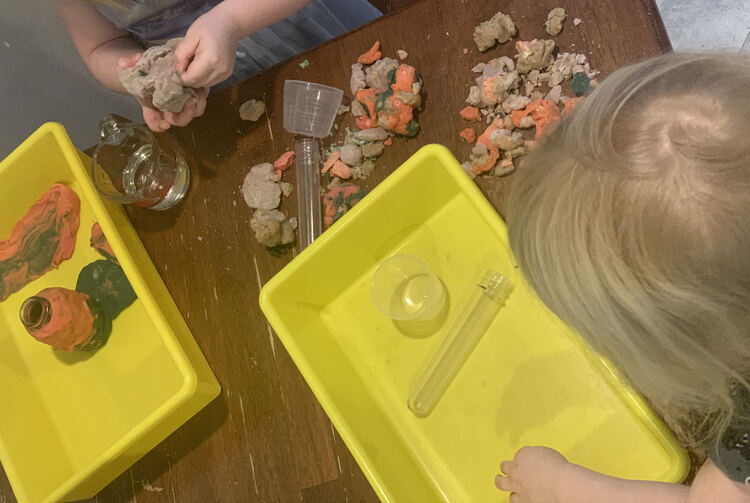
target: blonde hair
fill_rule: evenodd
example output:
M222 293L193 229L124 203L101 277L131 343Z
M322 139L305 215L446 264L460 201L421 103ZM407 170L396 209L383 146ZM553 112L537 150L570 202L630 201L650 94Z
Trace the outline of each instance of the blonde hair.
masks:
M738 54L666 54L619 70L604 80L570 117L562 122L522 164L516 174L507 207L510 246L525 277L544 303L575 329L600 353L610 358L634 385L675 425L697 441L715 437L735 411L729 389L736 385L746 386L750 366L750 58Z

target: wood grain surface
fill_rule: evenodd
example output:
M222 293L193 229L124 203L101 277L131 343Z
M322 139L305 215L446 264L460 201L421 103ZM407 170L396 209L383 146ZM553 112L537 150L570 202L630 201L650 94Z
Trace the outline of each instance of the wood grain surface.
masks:
M363 186L370 189L423 145L438 142L450 148L461 162L468 158L470 147L457 134L465 125L458 115L472 80L471 68L479 62L514 53L512 42L480 54L472 40L472 27L501 10L513 16L521 39L546 38L543 23L549 10L560 5L569 12L564 31L555 40L562 49L587 53L592 66L604 73L670 49L669 43L653 0L538 0L532 1L422 0L210 98L206 114L185 128L168 133L169 140L178 142L192 167L193 183L186 202L164 213L129 207L130 218L223 388L222 395L103 490L92 502L376 502L375 494L258 307L259 289L292 258L294 252L276 259L255 242L249 223L252 213L241 197L240 186L251 165L271 161L293 146L293 137L282 128L282 88L285 79L308 80L349 90L350 64L376 40L381 40L385 54L393 57L397 48L409 51L408 63L416 67L425 80L424 110L417 116L423 129L414 140L395 140L378 162L376 172ZM477 182L496 208L501 209L511 179L489 177ZM256 123L239 120L238 106L249 98L265 99L269 113ZM0 474L0 503L15 501L5 476ZM281 210L296 215L295 196L285 200ZM352 122L349 116L338 120L337 140ZM385 10L408 2L385 0L378 5ZM294 182L294 169L284 175L285 181ZM306 58L311 64L303 70L298 64ZM582 23L574 28L572 18L580 18Z

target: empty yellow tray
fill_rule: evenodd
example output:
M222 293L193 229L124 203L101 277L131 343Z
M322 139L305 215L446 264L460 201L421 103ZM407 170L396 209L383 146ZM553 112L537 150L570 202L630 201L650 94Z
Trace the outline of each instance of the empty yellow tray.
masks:
M89 159L74 148L61 125L49 123L42 126L0 164L0 236L7 236L16 222L54 182L68 184L81 198L81 219L73 257L0 303L0 459L19 503L76 500L91 497L219 394L218 384L156 270L120 206L104 202L95 192L88 174ZM89 244L91 225L98 221L139 299L114 319L111 337L102 349L94 353L63 353L34 340L22 327L18 313L21 302L45 288L55 286L73 289L82 267L102 257Z
M572 461L615 476L678 482L687 474L689 459L666 428L631 390L622 384L604 361L591 353L577 336L539 302L524 284L508 250L505 225L447 149L433 144L420 150L270 281L261 292L260 303L265 314L383 502L476 502L507 501L508 496L493 487L499 461L510 458L523 445L545 445L558 449ZM429 418L418 419L406 408L409 388L440 343L485 270L490 267L513 279L517 288ZM442 280L450 295L450 309L442 329L428 336L407 335L377 311L370 298L370 284L376 266L389 255L405 252L421 257Z

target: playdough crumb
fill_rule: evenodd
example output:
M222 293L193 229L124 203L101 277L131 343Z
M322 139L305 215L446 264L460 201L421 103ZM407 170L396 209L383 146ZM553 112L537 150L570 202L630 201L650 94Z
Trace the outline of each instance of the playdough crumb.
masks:
M474 28L473 38L480 51L483 52L491 48L496 42L503 43L507 42L510 38L516 34L516 28L512 19L507 15L501 12L497 12L491 19L480 24Z
M370 49L366 52L362 54L358 57L358 63L365 64L372 64L383 56L379 49L380 45L380 41L376 41Z
M399 59L403 61L404 60L408 57L408 52L404 50L400 49L398 50L397 51L397 55Z
M476 133L473 129L469 128L464 128L459 134L466 142L471 143L473 144L476 140Z
M303 69L307 68L310 64L310 62L306 59L299 63L299 67Z
M565 10L560 7L558 7L551 10L548 15L545 24L545 29L547 33L551 36L556 36L561 32L563 28L563 24L567 14Z
M582 22L583 21L579 18L575 18L573 21L574 26L577 26L581 24Z
M473 106L467 106L462 109L459 113L462 118L466 120L475 121L481 121L481 116L478 108Z
M281 179L281 173L289 168L293 163L295 155L294 151L290 150L281 155L273 164L275 172L278 178Z
M240 118L243 120L252 121L256 121L262 116L265 111L265 105L263 101L252 99L245 101L240 107L239 112Z
M333 167L336 162L340 159L341 154L338 150L330 153L322 168L321 173L325 173Z

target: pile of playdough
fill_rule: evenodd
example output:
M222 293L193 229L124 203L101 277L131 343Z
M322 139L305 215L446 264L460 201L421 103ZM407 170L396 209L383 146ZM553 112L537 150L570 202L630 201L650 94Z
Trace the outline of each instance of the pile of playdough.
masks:
M521 156L550 130L563 117L573 111L582 98L597 82L593 79L599 72L591 70L585 55L567 52L555 53L556 45L552 39L535 39L528 41L517 41L515 45L516 53L514 59L503 56L475 66L472 71L478 74L466 100L468 105L460 111L460 116L470 124L458 134L467 142L473 145L469 161L463 164L464 169L473 177L481 174L506 175L514 171ZM493 47L496 42L504 44L516 35L516 25L508 15L498 12L495 16L475 27L473 38L479 50L483 52ZM557 7L549 13L545 26L547 33L554 36L562 31L567 12ZM569 84L573 96L566 95L562 89Z
M395 51L398 59L382 56L380 42L376 41L370 49L360 55L352 67L350 82L351 101L349 105L342 104L337 114L351 116L355 127L347 127L344 139L333 143L323 153L322 177L326 187L321 189L324 208L323 220L326 227L330 226L365 196L365 192L354 182L368 178L376 168L378 159L395 139L412 137L418 133L420 128L415 116L422 103L422 79L414 67L403 62L409 57L405 50ZM294 152L288 151L272 164L265 163L254 166L246 176L242 189L245 202L255 211L251 223L257 240L273 253L284 252L294 241L294 231L297 225L296 218L289 218L278 210L282 193L288 197L293 187L281 181L284 171L293 164ZM239 114L243 120L257 121L266 110L263 101L252 99L240 105Z

